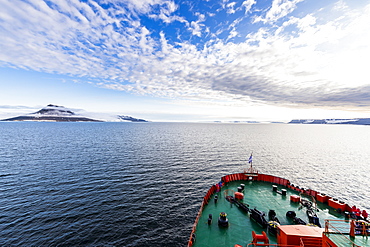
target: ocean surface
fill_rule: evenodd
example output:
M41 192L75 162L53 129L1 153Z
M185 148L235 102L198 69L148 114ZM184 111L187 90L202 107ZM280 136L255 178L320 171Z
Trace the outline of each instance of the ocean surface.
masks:
M243 124L199 123L63 123L41 122L0 122L0 246L186 246L194 221L204 195L211 185L217 183L223 175L240 172L248 166L248 158L253 151L253 166L262 172L286 178L296 185L326 193L348 203L370 211L370 126L334 125Z

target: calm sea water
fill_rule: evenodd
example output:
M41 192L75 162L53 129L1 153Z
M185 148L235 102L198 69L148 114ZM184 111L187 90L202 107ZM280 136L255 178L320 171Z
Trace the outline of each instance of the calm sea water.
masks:
M241 124L137 123L66 123L0 122L0 246L185 246L205 192L224 175L242 171L247 165L248 156L253 151L253 165L261 171L289 179L294 184L326 193L347 202L369 210L370 166L370 126L332 125Z

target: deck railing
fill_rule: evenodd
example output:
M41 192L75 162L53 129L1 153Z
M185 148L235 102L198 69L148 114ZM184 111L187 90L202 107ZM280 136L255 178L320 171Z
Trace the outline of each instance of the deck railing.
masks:
M369 224L362 221L352 220L325 220L325 227L324 234L335 243L335 242L339 241L341 242L345 241L348 247L349 246L355 247L359 247L361 246L356 244L352 241L351 236L352 238L358 235L363 235L368 236Z
M256 243L250 243L246 246L249 247L262 247L260 246L267 247L298 247L297 245L293 245L277 244L272 244ZM303 247L305 246L301 244L300 246L299 244L299 247Z

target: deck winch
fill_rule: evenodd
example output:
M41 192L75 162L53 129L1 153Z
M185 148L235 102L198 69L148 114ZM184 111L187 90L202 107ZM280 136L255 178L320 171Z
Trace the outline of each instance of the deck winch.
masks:
M292 219L295 224L300 225L306 225L306 222L301 219L302 218L296 217L296 213L293 211L289 211L286 213L286 217Z
M229 202L234 204L240 209L246 213L250 212L249 211L249 205L242 202L238 200L232 196L226 196L226 200L229 201Z
M265 218L265 213L262 213L264 212L258 210L258 209L255 208L250 210L250 218L252 219L264 228L266 228L268 224L267 220Z
M267 227L267 231L271 234L275 236L277 235L278 227L280 224L278 222L274 221L269 221Z
M275 221L279 223L280 225L280 222L276 215L276 214L275 210L271 210L273 209L269 210L268 217L269 215L269 220L271 221Z

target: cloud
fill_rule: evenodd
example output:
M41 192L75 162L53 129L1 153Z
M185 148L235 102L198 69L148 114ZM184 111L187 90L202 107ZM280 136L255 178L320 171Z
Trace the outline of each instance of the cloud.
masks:
M150 13L153 9L154 6L159 5L167 5L169 1L165 0L128 0L124 1L118 0L106 0L101 2L108 4L112 4L112 3L119 6L125 6L131 12L129 13L140 14L145 14ZM173 4L173 1L168 4Z
M174 14L174 12L178 9L178 5L171 1L166 1L162 3L161 2L159 13L155 13L151 12L148 16L156 20L160 20L167 24L171 23L176 21L184 23L187 23L187 20L184 18L180 16Z
M273 0L272 5L266 13L265 17L260 16L255 19L255 23L261 21L265 23L272 23L286 16L295 10L297 6L296 7L297 3L304 1L302 0Z
M251 11L252 6L256 4L256 0L246 0L240 3L240 1L238 2L233 2L223 1L221 4L221 9L218 9L218 11L222 11L220 10L222 9L226 10L226 13L230 15L230 14L234 14L239 11L244 10L245 14L246 14Z
M226 4L227 12L228 14L232 14L236 12L235 8L234 10L236 3L237 2L233 2Z
M230 32L229 35L227 39L228 40L232 38L237 36L238 34L238 33L234 27Z
M13 109L11 110L16 109L22 109L20 110L29 109L37 109L37 107L23 106L19 105L15 106L11 105L0 105L0 109L4 110Z
M245 13L247 13L251 11L252 7L252 6L256 4L256 0L247 0L243 2L241 7L245 8Z
M33 107L27 106L17 105L13 106L7 105L0 105L0 120L1 120L17 116L22 115L28 114L34 112L38 110L43 107L37 106Z
M218 17L195 11L192 16L180 16L177 5L171 1L106 1L107 5L103 7L94 1L80 2L76 0L39 2L31 3L16 0L4 1L0 13L1 28L0 57L2 65L52 73L67 74L97 86L142 95L207 102L229 101L241 104L259 103L288 105L292 106L307 105L361 107L370 103L367 69L370 56L368 43L370 26L370 4L358 9L329 8L297 17L290 15L300 1L275 0L255 29L251 30L243 39L233 43L231 38L240 37L244 25L254 25L244 16L237 18L220 27L221 32L205 38L205 30L210 30L210 18ZM247 0L242 3L246 12L250 12L256 1ZM141 15L160 23L145 24ZM187 40L174 39L176 32L183 37L190 36ZM229 8L236 10L236 4L229 2ZM220 38L224 30L228 30L225 39ZM338 18L324 19L330 15L338 16ZM158 24L162 28L154 29L153 24ZM281 19L281 24L269 25Z
M188 30L191 31L192 35L194 35L200 37L202 36L202 30L205 25L201 23L205 21L205 15L198 12L196 12L195 15L196 17L197 15L198 19L197 21L191 21L189 25L188 26Z

